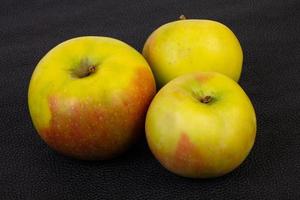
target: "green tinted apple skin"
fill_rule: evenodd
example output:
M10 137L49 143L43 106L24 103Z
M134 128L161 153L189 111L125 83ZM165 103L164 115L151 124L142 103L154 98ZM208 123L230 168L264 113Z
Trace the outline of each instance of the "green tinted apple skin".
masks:
M200 73L194 73L178 77L170 82L161 89L154 98L147 113L146 122L146 137L150 148L154 155L165 168L174 173L185 177L200 178L218 177L227 174L239 166L246 158L253 146L256 134L256 119L255 112L250 100L242 89L236 82L222 74L211 72L204 72Z
M145 43L143 50L143 54L150 65L155 76L157 85L160 88L170 81L178 76L194 72L205 72L209 71L221 73L238 82L242 70L243 54L241 46L236 36L228 27L221 23L213 20L195 19L187 19L185 20L179 20L165 24L158 28L150 35Z

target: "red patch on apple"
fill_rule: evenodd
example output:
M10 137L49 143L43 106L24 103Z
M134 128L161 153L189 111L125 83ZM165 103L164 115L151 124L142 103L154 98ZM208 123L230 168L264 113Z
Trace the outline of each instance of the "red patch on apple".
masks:
M208 80L212 77L212 75L208 73L199 73L196 75L196 79L201 83L202 83Z
M57 151L70 156L83 159L104 159L112 157L122 152L141 134L144 129L144 122L147 109L155 93L155 87L153 78L149 70L141 69L136 74L131 84L117 102L112 101L110 106L104 106L97 103L58 96L50 96L48 100L51 117L49 127L41 129L41 135L48 145Z
M153 78L151 70L146 68L147 67L140 67L137 71L135 81L132 83L137 86L138 91L137 94L139 94L141 96L148 96L145 94L151 94L151 101L154 96L156 92L156 89L154 77ZM153 83L155 84L152 84ZM150 102L149 103L150 105Z
M186 133L182 133L178 142L176 150L174 156L174 161L173 165L175 169L176 170L180 170L187 169L183 171L188 171L195 172L200 171L203 167L203 162L202 157L196 146L191 142L187 134Z
M85 158L92 159L97 157L96 153L100 150L104 152L102 156L106 157L105 152L109 152L110 146L114 141L108 136L106 132L108 129L103 122L103 111L99 107L86 104L76 100L63 99L52 95L49 99L49 106L51 114L50 127L41 130L43 136L47 144L59 152L79 158Z

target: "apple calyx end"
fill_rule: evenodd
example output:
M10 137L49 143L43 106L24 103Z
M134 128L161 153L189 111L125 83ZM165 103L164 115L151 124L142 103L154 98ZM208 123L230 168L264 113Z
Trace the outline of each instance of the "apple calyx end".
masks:
M200 98L200 102L206 104L210 103L213 99L211 96L205 96Z

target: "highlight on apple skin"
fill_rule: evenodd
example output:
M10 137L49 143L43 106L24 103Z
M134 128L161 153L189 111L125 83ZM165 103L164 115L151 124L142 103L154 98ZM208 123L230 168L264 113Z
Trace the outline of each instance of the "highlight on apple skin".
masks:
M242 49L238 40L234 33L226 26L222 23L211 20L199 19L186 19L183 17L179 17L183 20L179 20L165 24L156 29L148 38L145 43L143 50L143 54L151 67L155 77L158 88L163 87L166 83L179 76L189 73L201 71L209 71L218 72L226 75L236 81L238 81L242 70L243 54Z
M239 166L246 158L253 146L256 134L256 117L255 112L250 100L243 90L236 82L224 75L214 72L200 72L181 76L171 81L162 88L154 98L147 112L145 129L149 147L154 155L165 168L174 173L185 177L198 178L205 178L222 176L230 172Z
M56 46L41 59L35 69L30 82L28 94L28 101L30 113L33 123L40 136L51 148L65 155L84 160L109 159L122 153L144 132L144 122L147 109L156 91L154 78L149 66L141 54L128 45L118 40L106 37L86 36L68 40Z

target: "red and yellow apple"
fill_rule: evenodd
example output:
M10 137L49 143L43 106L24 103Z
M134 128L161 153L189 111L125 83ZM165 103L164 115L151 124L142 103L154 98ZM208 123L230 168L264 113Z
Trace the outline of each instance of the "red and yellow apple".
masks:
M35 127L43 140L51 147L62 154L77 158L90 160L111 158L125 151L144 130L144 122L147 109L156 91L154 78L149 66L141 54L128 45L115 39L104 37L87 36L72 39L61 43L46 54L37 65L31 78L28 95L29 110Z
M181 76L173 80L164 86L157 94L154 98L148 110L146 120L146 137L150 148L154 155L165 168L179 175L187 177L200 178L216 177L229 173L243 162L249 153L254 143L256 134L256 117L254 109L249 99L243 90L236 82L224 75L214 72L201 72Z
M224 25L218 22L210 20L190 19L185 19L168 23L155 30L148 38L143 49L143 54L150 65L155 76L158 87L161 87L174 78L184 74L201 71L209 71L218 72L226 75L236 81L238 81L242 70L243 53L238 39L230 29Z

